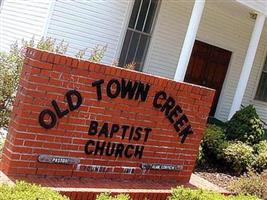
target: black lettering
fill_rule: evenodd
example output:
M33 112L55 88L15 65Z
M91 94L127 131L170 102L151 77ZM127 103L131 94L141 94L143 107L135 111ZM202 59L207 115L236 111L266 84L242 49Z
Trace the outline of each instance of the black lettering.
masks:
M145 136L144 141L145 143L148 139L150 132L151 134L152 129L150 128L145 128L144 130L145 132Z
M159 91L161 92L157 92L154 98L153 102L153 106L156 108L161 108L162 106L162 104L160 104L159 105L158 100L162 95L162 97L165 101L167 97L167 94L163 91Z
M179 136L182 136L181 143L183 144L184 143L186 138L189 134L193 134L193 131L191 125L189 125L180 132L182 133L179 133Z
M170 112L167 118L168 118L171 123L174 123L174 121L173 117L178 117L179 114L183 112L180 106L178 105L176 105L174 109Z
M106 147L106 155L108 156L112 156L112 155L114 152L116 144L114 143L110 144L112 143L110 142L109 141Z
M92 86L95 87L96 85L97 93L97 99L100 100L102 99L102 95L101 84L105 83L104 82L104 80L102 79L100 80L98 80L92 83Z
M189 121L186 115L184 114L183 114L180 119L177 120L175 124L182 126L181 127L186 123Z
M82 97L80 93L78 91L74 90L71 90L67 92L66 95L67 100L69 107L70 111L72 111L79 108L81 106L82 102ZM73 102L72 96L76 96L77 100L75 105Z
M68 109L67 109L63 111L61 111L56 101L55 100L51 100L53 101L51 102L53 107L54 107L55 110L58 117L61 118L70 112L69 111Z
M188 119L186 115L182 115L180 119L179 119L174 123L174 127L177 133L178 132L180 131L179 124L181 128L184 124L185 123L189 122L188 121Z
M132 138L134 133L135 128L136 127L132 126L130 132L129 139L128 137L129 141L133 139Z
M133 145L127 145L125 149L124 154L126 158L131 158L133 155L133 153L129 153L129 149L132 149L133 151L134 147Z
M114 79L113 79L109 81L107 85L107 93L108 97L112 98L116 98L119 94L121 89L120 86L120 82L118 80ZM116 85L115 91L116 92L112 93L112 85L114 84Z
M93 151L89 151L89 145L90 145L94 146L95 145L95 141L91 140L88 140L86 144L85 145L85 153L89 155L90 155L94 152Z
M51 110L47 109L43 110L39 115L39 123L42 127L46 129L50 129L54 127L56 125L57 119L56 114L54 114ZM49 115L50 117L50 122L46 123L44 119L46 115Z
M99 132L98 138L99 137L102 135L105 135L106 139L109 135L108 130L108 123L104 123L100 131Z
M124 145L122 143L118 143L120 144L117 144L115 153L115 157L119 157L117 156L122 157L122 154L124 149Z
M97 153L100 152L99 155L103 155L106 143L106 142L101 143L100 141L97 141L95 150L94 155L95 155L99 154Z
M121 127L123 130L122 135L122 139L124 139L126 135L126 131L130 128L128 125L122 125Z
M138 86L138 82L135 81L133 85L132 83L133 82L129 80L127 83L127 86L126 84L126 80L124 79L122 79L121 90L121 98L125 98L127 95L128 93L128 99L133 99L133 97L135 93Z
M111 128L110 134L110 138L112 138L114 134L115 132L116 134L119 130L119 125L117 124L113 124Z
M142 102L146 101L146 100L150 86L148 85L150 84L146 84L146 87L143 83L139 82L138 88L135 96L135 100L136 100L140 99L138 98L141 97L141 101L144 101Z
M137 127L135 130L135 137L134 135L133 140L137 141L140 140L141 136L141 133L143 129L141 127Z
M143 154L144 146L136 146L134 155L135 157L139 157L139 159L141 159Z
M88 131L88 135L96 135L97 134L98 122L96 121L91 121L90 126Z
M169 112L175 105L175 100L171 97L170 98L170 95L164 104L161 108L160 110L163 112L165 109L165 116L168 116Z

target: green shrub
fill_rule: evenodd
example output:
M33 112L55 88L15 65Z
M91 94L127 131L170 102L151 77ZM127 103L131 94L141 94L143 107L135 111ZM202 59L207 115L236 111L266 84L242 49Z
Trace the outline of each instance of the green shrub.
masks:
M264 141L261 141L257 144L253 146L255 150L258 154L262 153L266 153L267 151L267 140L262 140Z
M260 143L253 146L255 153L255 160L253 164L253 168L259 172L260 172L267 168L267 141L265 140L261 141Z
M20 60L19 60L12 54L0 53L0 127L7 127L8 121L9 123L9 117L11 112L12 104L14 100L15 94L18 84L19 77L21 66Z
M249 195L245 195L241 194L236 196L229 195L231 196L224 196L224 195L219 193L206 190L198 189L192 189L181 187L177 187L177 188L172 190L172 192L171 196L167 199L172 200L260 200L257 197Z
M222 128L219 127L215 125L208 125L204 132L204 136L202 144L203 152L205 156L210 158L211 159L221 159L223 155L223 149L225 149L228 145L228 143L225 138L225 134Z
M258 115L255 108L251 105L248 106L243 108L235 113L233 117L231 118L229 122L226 123L226 136L228 140L235 140L244 142L250 144L254 144L258 143L262 140L264 135L264 131L263 124Z
M127 194L121 194L114 196L113 196L109 193L101 193L101 194L97 196L96 200L129 200L131 199L129 195Z
M236 193L240 193L254 195L260 198L262 198L267 186L267 185L265 185L263 178L259 175L251 171L245 176L243 176L239 178L239 179L232 182L229 188L232 191Z
M263 152L259 154L255 157L255 160L253 164L253 168L258 171L260 172L267 168L267 152Z
M254 162L253 148L250 146L244 143L240 142L236 142L231 144L225 149L224 150L224 159L229 163L230 163L234 170L236 172L240 174L240 173L245 171L251 167L253 162Z
M205 165L206 161L205 154L204 154L202 146L200 145L198 154L197 159L197 165L200 166L201 166Z
M22 181L21 181L19 182L18 182L14 185L10 185L4 184L0 185L0 200L68 200L70 199L66 197L61 195L57 192L50 189L41 187L37 185L26 183Z

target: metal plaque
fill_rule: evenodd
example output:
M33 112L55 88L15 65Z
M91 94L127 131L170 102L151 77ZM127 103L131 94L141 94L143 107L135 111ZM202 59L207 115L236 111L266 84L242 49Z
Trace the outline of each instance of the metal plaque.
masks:
M64 164L69 165L76 164L80 163L80 159L76 158L68 157L59 156L47 155L39 155L38 157L38 161L44 163L62 164Z
M157 170L166 170L177 171L181 171L183 168L183 166L181 165L163 164L153 163L142 163L140 167L143 170L150 170L148 169Z

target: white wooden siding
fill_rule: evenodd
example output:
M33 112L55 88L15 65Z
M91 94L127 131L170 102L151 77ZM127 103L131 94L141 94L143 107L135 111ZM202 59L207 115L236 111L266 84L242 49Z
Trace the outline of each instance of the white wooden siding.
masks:
M111 64L113 61L118 59L118 53L121 41L125 33L125 28L127 21L129 11L131 4L131 0L122 0L124 1L112 0L106 1L102 0L80 1L70 1L58 0L55 4L48 27L47 35L60 40L64 39L66 41L70 44L68 54L75 55L80 50L87 48L89 48L87 55L89 55L91 49L98 45L109 45L104 57L103 63Z
M217 3L213 1L208 1L205 7L204 11L198 32L197 39L216 46L232 51L232 56L217 108L216 117L222 120L227 120L241 70L246 53L251 33L255 22L249 18L249 10L236 2L229 1L226 3L221 2ZM145 72L170 78L174 77L184 38L192 10L193 2L177 1L163 1L155 28L144 70ZM257 87L257 81L260 75L260 70L263 61L265 48L267 44L266 30L263 34L249 81L245 96L243 100L243 104L253 103L257 107L258 111L267 123L267 103L253 101L254 95L254 91Z
M50 0L22 0L19 4L17 0L5 0L3 8L0 15L0 50L4 50L8 49L9 45L17 39L26 38L31 38L33 34L38 38L43 34L60 40L63 39L70 44L68 54L74 55L80 50L88 47L90 50L98 44L103 45L108 45L108 50L105 55L103 62L109 64L114 60L118 59L126 28L128 24L128 19L131 12L132 0L92 0L88 1L82 0L71 1L59 0L55 0L48 18L49 4ZM245 56L252 30L255 22L249 18L249 9L242 5L232 0L222 1L208 1L205 6L204 12L197 35L197 39L222 48L232 51L232 56L217 108L216 117L222 120L226 120L228 116ZM177 1L162 0L152 37L144 68L144 72L166 77L173 78L174 76L191 13L194 1ZM267 102L254 101L255 91L256 91L267 49L267 24L262 35L254 64L242 104L254 104L263 120L267 122Z
M21 41L23 38L27 40L31 39L34 35L37 40L42 36L47 16L48 16L50 1L52 0L23 0L19 1L15 0L4 0L0 15L0 49L5 51L9 49L10 45L16 41L16 40Z
M261 36L261 38L257 52L255 60L253 66L250 76L248 84L246 88L246 90L242 103L243 105L247 105L252 104L256 107L257 111L263 120L267 123L267 102L260 101L254 99L258 85L261 75L262 70L266 56L267 51L267 24L265 21L265 26Z
M174 76L183 42L189 21L192 8L194 2L186 1L166 1L162 0L157 19L152 36L150 46L145 65L143 71L149 73L160 76L168 77L169 78L173 78Z

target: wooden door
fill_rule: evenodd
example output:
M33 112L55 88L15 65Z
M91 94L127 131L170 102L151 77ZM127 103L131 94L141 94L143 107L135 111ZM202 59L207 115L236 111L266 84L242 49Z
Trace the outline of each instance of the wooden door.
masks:
M187 82L215 89L216 91L215 95L210 114L210 116L214 116L221 91L225 78L232 52L200 41L196 40L194 45L189 63L186 74L185 78L185 82Z

